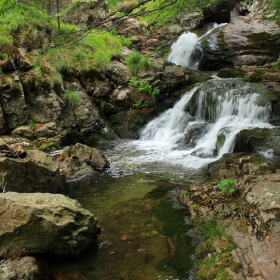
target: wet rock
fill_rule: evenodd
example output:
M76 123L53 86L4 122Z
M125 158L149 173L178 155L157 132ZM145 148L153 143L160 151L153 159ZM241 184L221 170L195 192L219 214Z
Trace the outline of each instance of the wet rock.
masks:
M0 279L3 280L15 280L13 279L22 280L48 280L52 279L50 275L47 273L46 268L46 264L41 261L39 261L33 257L29 256L26 256L26 257L14 259L10 259L3 261L0 265Z
M62 190L64 187L64 182L63 178L60 174L59 168L59 164L49 155L41 151L37 150L28 150L24 159L16 158L0 157L0 180L2 188L5 186L5 191L28 192L48 192L55 193Z
M202 41L203 57L199 64L199 69L204 70L217 70L228 67L229 68L239 68L245 65L251 65L260 66L269 63L274 62L278 57L280 49L280 44L279 40L280 28L275 22L246 16L247 17L241 17L229 23L225 26L214 31Z
M213 158L217 156L217 150L215 149L210 149L200 148L198 149L197 149L190 154L193 156L194 156L202 158Z
M60 154L58 160L60 163L60 169L67 179L72 179L86 174L91 173L95 170L99 169L103 170L109 167L109 163L104 154L100 151L94 148L89 147L85 145L77 143L73 146L65 148Z
M216 0L208 7L203 11L204 17L206 22L214 22L221 23L230 22L231 12L235 6L241 0Z
M41 254L64 255L77 256L83 250L92 244L94 239L99 234L99 228L96 220L90 212L82 207L77 201L60 194L22 193L8 192L0 194L0 218L1 222L0 235L0 257L5 258L30 254Z
M236 142L234 152L238 152L257 153L264 156L269 157L272 161L277 159L280 155L280 147L279 143L280 131L278 127L270 129L266 128L256 128L247 130L243 130L239 132L236 138Z

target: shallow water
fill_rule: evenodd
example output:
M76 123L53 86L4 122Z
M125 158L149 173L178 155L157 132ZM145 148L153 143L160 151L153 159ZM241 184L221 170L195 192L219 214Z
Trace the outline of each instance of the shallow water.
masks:
M122 148L122 144L105 153L111 162L111 169L104 174L97 174L85 177L81 181L69 183L72 197L78 199L85 208L89 210L97 217L102 230L98 238L90 249L78 258L61 260L54 259L49 263L56 280L121 279L138 280L151 279L193 279L194 263L191 256L198 242L188 235L191 225L187 223L187 211L177 200L174 193L176 189L185 187L198 175L189 174L184 170L177 169L175 173L172 167L162 163L157 166L153 163L154 168L147 163L141 166L133 165L134 152L127 154Z

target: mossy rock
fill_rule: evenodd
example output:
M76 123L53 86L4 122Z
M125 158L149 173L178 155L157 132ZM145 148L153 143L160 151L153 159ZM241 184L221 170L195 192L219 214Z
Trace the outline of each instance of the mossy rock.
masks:
M45 139L43 140L38 140L37 145L38 149L40 150L48 153L54 151L59 150L61 148L58 142L54 141L49 141Z
M237 134L236 143L234 150L234 152L243 152L252 153L260 151L264 152L270 149L273 150L275 155L280 155L280 128L267 129L269 128L255 128L253 129L243 130Z
M218 71L217 76L223 78L234 78L243 77L243 73L240 69L232 68L223 68Z

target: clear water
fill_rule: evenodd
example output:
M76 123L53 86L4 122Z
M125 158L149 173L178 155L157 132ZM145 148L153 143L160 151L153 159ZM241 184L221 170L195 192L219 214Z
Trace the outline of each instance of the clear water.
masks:
M175 198L174 191L178 188L186 187L197 174L179 174L146 173L136 167L133 172L130 164L119 166L116 159L124 158L128 160L127 155L122 155L120 147L125 143L122 143L106 153L112 163L112 169L105 174L97 174L93 176L85 177L80 181L69 183L72 187L71 196L79 200L85 208L89 210L98 218L102 231L92 248L78 258L72 259L54 259L50 260L50 266L56 280L125 279L131 280L136 279L142 280L149 279L193 279L194 263L191 256L197 243L188 233L192 226L186 223L186 210Z

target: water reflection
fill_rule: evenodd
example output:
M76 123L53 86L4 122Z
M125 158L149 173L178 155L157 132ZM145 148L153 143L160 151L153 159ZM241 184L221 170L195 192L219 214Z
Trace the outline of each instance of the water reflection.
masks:
M133 280L156 279L191 279L191 271L194 265L191 256L195 246L192 239L187 233L191 226L186 224L185 220L186 210L177 203L172 192L178 185L171 182L168 178L158 174L136 173L132 175L115 178L109 175L84 178L77 182L72 182L71 196L78 199L86 209L90 210L98 219L102 229L101 233L93 247L78 258L62 261L52 260L51 265L56 280L98 279L102 280L125 279Z

